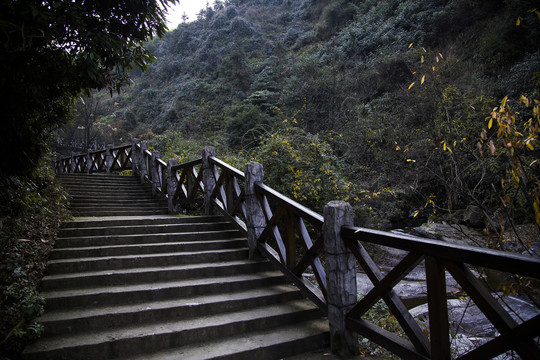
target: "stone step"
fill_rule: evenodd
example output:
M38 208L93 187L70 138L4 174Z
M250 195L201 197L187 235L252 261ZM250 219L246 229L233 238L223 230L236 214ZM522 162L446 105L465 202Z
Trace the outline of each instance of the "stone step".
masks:
M149 359L156 360L208 360L212 359L229 360L273 360L296 355L326 347L330 345L329 334L329 329L327 321L317 319L280 327L277 331L260 330L231 336L226 338L208 339L203 342L147 354L116 358L118 360L145 360Z
M123 235L150 234L177 233L185 232L229 230L233 228L233 224L226 222L216 222L204 223L201 222L197 223L183 223L161 224L150 225L146 224L142 225L114 226L102 226L79 228L61 228L58 235L60 238L67 237L101 236Z
M135 197L131 199L120 198L114 199L114 204L126 204L128 205L133 204L142 205L150 203L161 203L157 200L150 195L144 197ZM112 199L102 198L93 198L92 199L86 198L74 198L70 199L71 206L78 205L86 205L90 204L95 205L106 205L111 203Z
M164 233L125 235L112 235L90 236L66 237L56 239L55 244L55 248L85 247L94 246L121 245L133 244L150 243L179 242L225 239L228 239L239 236L239 231L235 229L223 230L204 230L196 229L193 231L189 231L178 233Z
M73 196L87 193L90 194L96 194L102 191L108 194L113 194L115 189L120 192L131 193L146 193L151 192L151 187L146 187L140 184L133 183L128 185L124 184L104 184L86 185L88 184L80 185L63 185L66 190Z
M84 174L56 174L56 178L63 183L77 184L89 182L117 182L136 183L140 183L140 177L136 176L125 176L113 174L90 174L92 175Z
M123 304L127 301L131 304L162 300L175 299L191 296L225 293L252 289L258 287L279 285L285 283L284 276L275 270L236 275L199 278L129 285L107 286L102 286L79 289L69 289L45 291L41 294L46 300L46 311L91 307L99 307L111 305Z
M127 255L171 253L178 252L191 252L238 248L247 247L247 242L245 238L238 238L236 239L195 241L187 242L175 242L159 243L141 244L119 245L114 245L94 247L82 247L55 249L51 251L50 260L56 260L74 258L99 257L106 257Z
M248 257L248 252L247 248L242 248L238 249L233 249L187 252L175 252L152 254L123 255L103 257L90 257L53 260L49 261L47 265L47 270L49 274L55 274L92 271L110 270L131 268L190 264L214 262L229 261L244 259Z
M114 212L119 211L133 210L158 211L167 211L167 208L160 204L139 205L135 204L127 206L128 205L119 205L112 203L107 205L94 205L84 206L86 205L79 206L75 206L71 205L70 208L74 213L80 213L102 211Z
M166 215L168 216L138 217L112 217L80 219L73 221L67 221L62 224L62 228L72 228L95 227L120 226L145 225L192 223L202 222L206 223L213 222L223 222L224 218L220 216L184 216Z
M78 333L55 337L46 338L41 341L26 348L24 353L25 359L38 359L42 360L63 358L78 359L107 359L123 356L132 356L161 350L165 347L179 347L203 341L209 339L271 329L277 327L315 319L319 314L319 310L306 300L295 300L278 305L273 305L215 315L211 315L201 318L184 319L180 318L148 325L115 328L92 332Z
M127 326L133 324L139 325L180 318L184 320L197 317L203 317L209 314L217 314L275 304L293 300L298 300L302 298L300 291L292 285L280 285L251 289L244 291L220 294L206 295L158 301L153 301L137 304L126 303L120 305L95 308L87 308L71 310L61 309L57 311L51 311L39 318L39 322L45 326L46 336L52 336L64 333L82 332L91 329L104 329L114 327Z
M129 284L154 283L192 279L207 277L212 278L223 276L232 276L238 274L251 274L261 272L274 270L272 264L265 260L251 261L239 260L235 261L221 262L166 266L111 270L50 275L44 276L41 287L43 291L55 291L71 289L79 289L92 287L119 286Z
M150 216L155 215L164 215L168 213L167 209L165 208L162 210L129 210L115 211L103 210L81 211L72 211L73 215L77 217L81 216L82 217L87 217L92 216L96 217L111 216L142 216L146 215Z
M74 199L78 201L82 201L92 199L104 199L110 201L120 200L139 199L153 199L152 193L143 189L126 190L118 188L116 189L107 189L109 188L100 190L90 191L86 189L81 191L71 190L68 189L67 191L71 199Z

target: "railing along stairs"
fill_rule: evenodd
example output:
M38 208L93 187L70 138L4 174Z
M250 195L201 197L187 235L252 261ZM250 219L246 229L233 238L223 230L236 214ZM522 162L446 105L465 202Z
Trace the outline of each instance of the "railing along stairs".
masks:
M447 242L367 229L353 226L352 206L344 202L332 201L325 207L323 216L284 196L263 183L263 171L261 163L248 162L244 173L217 158L215 148L204 148L202 158L181 164L172 159L164 162L157 151L150 152L146 143L134 140L131 144L59 159L54 166L56 172L70 173L85 172L108 172L131 170L140 177L142 182L151 184L154 195L167 199L170 213L177 213L193 207L204 207L206 213L218 212L230 220L248 238L250 257L262 255L270 260L324 312L328 314L333 352L343 356L358 353L357 333L404 359L489 359L512 350L524 359L540 359L538 340L540 333L540 314L524 320L515 320L510 311L501 305L486 284L472 270L491 269L537 281L540 277L540 262L537 258L488 249L448 243ZM452 354L450 339L451 330L447 305L446 272L450 274L496 329L499 335L460 354ZM424 265L427 285L428 323L426 329L415 320L394 287L422 262ZM407 253L393 269L384 274L365 248L364 244L374 244L403 250ZM404 331L402 336L384 329L366 319L366 315L381 298ZM358 298L356 276L358 266L365 272L374 287L366 295Z

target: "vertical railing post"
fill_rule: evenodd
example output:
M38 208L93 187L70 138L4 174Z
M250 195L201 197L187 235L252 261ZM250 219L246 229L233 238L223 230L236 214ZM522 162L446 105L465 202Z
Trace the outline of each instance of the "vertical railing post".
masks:
M346 313L356 304L357 298L356 273L355 269L356 261L354 255L346 246L340 235L342 226L347 225L353 225L353 211L350 204L340 201L332 201L324 207L324 221L323 230L326 253L326 260L325 265L327 280L328 315L330 327L331 351L341 356L346 357L358 354L358 340L356 334L346 328Z
M447 304L447 298L445 268L434 257L426 257L425 262L428 300L429 322L431 349L431 355L433 359L451 359L450 343L449 338L449 324Z
M111 172L113 165L114 160L112 151L113 145L111 144L107 144L106 148L105 159L106 165L106 173L111 173Z
M159 166L158 161L160 158L160 152L156 150L155 149L152 153L151 163L152 185L152 193L155 197L158 193L158 189L161 187L161 182L159 174Z
M168 212L172 214L177 212L176 205L174 201L174 198L178 184L178 180L176 176L176 170L173 171L172 167L178 165L178 161L175 159L169 159L167 163L167 188Z
M246 164L245 179L245 187L244 187L246 211L247 233L249 249L249 258L252 259L258 254L257 249L257 242L266 225L265 217L255 192L255 184L263 182L264 173L262 164L255 162L249 162Z
M209 215L212 211L211 196L214 190L215 186L215 181L213 165L209 163L209 158L213 156L214 158L216 155L216 148L209 146L203 149L202 158L202 164L204 191L204 196L205 214Z
M92 159L90 150L88 148L87 153L86 170L87 174L91 174L92 166Z
M139 172L139 164L138 157L139 159L139 154L137 151L137 146L139 142L138 138L134 138L133 140L132 138L132 147L131 154L132 170L133 174L138 174Z
M148 146L146 141L141 142L139 159L139 164L140 174L139 172L140 177L140 181L144 184L146 176L147 176L148 172L147 164L146 159L145 160L146 155L145 153L148 148Z
M76 166L75 155L75 154L76 153L72 152L70 164L70 171L68 172L75 173Z

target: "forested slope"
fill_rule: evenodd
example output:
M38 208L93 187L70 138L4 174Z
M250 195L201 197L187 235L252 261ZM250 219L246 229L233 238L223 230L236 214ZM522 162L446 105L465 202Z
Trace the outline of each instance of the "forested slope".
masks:
M97 142L124 142L135 136L149 141L167 156L177 156L181 161L197 155L203 145L218 145L220 154L239 166L248 159L263 161L267 182L318 211L328 199L341 198L353 203L359 223L388 224L433 215L453 214L455 221L463 221L459 212L468 207L480 212L484 225L498 226L501 218L532 222L540 201L538 186L539 166L535 127L526 125L530 117L538 123L532 112L533 98L538 99L540 22L537 2L517 0L500 1L438 0L425 1L327 0L218 0L201 12L197 21L184 24L148 45L159 59L147 73L133 73L133 86L111 100L105 93L79 107L79 115L93 107L93 129L102 129ZM501 136L497 115L508 114L512 108L516 132L511 144ZM77 124L62 133L67 138L76 132Z

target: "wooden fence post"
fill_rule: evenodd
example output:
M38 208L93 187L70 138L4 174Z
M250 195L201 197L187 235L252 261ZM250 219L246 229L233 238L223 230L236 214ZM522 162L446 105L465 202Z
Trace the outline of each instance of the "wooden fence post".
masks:
M160 158L160 152L156 150L155 149L152 153L151 163L152 185L152 192L155 197L158 193L158 188L162 185L160 184L159 167L158 161Z
M145 157L145 153L148 148L147 141L143 141L141 142L139 158L140 180L143 185L145 183L145 179L148 173L147 163Z
M76 167L75 154L76 153L72 152L70 164L70 170L67 172L75 173Z
M106 149L105 157L106 165L106 173L111 173L112 168L113 166L114 160L112 152L113 145L111 144L107 144Z
M247 231L249 250L249 258L252 259L258 254L257 249L257 242L266 225L265 217L260 204L255 193L255 183L259 182L262 183L264 174L262 164L250 161L246 164L245 179L245 185L244 190L245 196Z
M92 159L90 150L88 148L87 153L86 170L87 174L91 174L92 168Z
M174 197L178 184L178 180L176 176L176 169L174 172L171 168L179 164L176 159L169 159L167 163L167 188L168 212L173 214L177 212L176 205L174 202Z
M216 155L216 148L209 146L203 149L202 158L202 164L204 191L204 196L205 214L209 215L212 211L211 195L214 190L215 186L214 167L209 161L209 157L213 156L214 158Z
M133 137L132 142L131 160L132 162L132 170L133 174L138 174L139 172L139 162L138 157L139 159L139 155L137 152L137 144L139 143L139 139Z
M356 304L357 298L356 273L355 268L356 260L353 254L346 246L340 235L342 225L353 225L353 211L351 205L342 201L332 201L324 207L324 222L323 229L326 252L326 260L325 265L327 280L328 315L330 326L331 349L334 353L344 357L352 356L358 354L358 339L356 334L348 330L345 322L347 312Z

